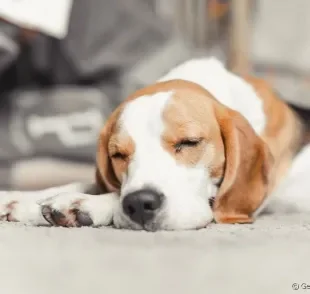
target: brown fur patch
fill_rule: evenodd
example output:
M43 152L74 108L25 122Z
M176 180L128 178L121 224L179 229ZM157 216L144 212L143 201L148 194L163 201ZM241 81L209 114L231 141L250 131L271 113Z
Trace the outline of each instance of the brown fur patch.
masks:
M225 158L223 145L221 137L221 133L214 112L214 99L208 91L201 91L197 92L195 88L188 88L179 90L174 92L171 102L167 105L163 114L163 118L165 129L162 138L164 148L180 163L187 166L195 165L199 162L204 162L206 167L211 173L215 180L221 177L223 173L223 167ZM189 140L196 139L200 142L197 146L189 147L184 147L180 152L176 152L175 145L187 139Z
M216 107L217 119L220 125L225 149L225 154L226 158L224 179L221 185L213 206L215 221L222 223L230 223L235 222L240 223L251 222L253 212L260 206L267 195L270 168L272 164L272 160L267 146L256 134L245 118L236 112L222 107Z
M274 159L274 164L271 171L270 180L268 188L268 193L271 193L273 189L277 186L287 173L288 170L291 165L293 159L299 149L302 142L302 127L300 123L290 107L278 97L273 89L269 84L269 83L261 79L254 77L245 77L246 81L252 85L256 91L258 95L263 101L267 122L264 131L261 136L262 140L267 144Z

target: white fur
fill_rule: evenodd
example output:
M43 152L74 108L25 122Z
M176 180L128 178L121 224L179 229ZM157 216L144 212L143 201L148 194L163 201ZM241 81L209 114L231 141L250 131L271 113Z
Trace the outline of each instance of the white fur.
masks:
M41 208L37 201L46 196L41 193L35 192L31 195L24 194L24 192L0 192L0 219L5 220L9 216L13 219L20 222L33 224L34 225L42 225L47 224L41 213Z
M161 136L165 127L163 122L162 115L166 105L170 100L173 92L163 92L150 96L143 96L129 103L125 108L120 118L121 126L121 130L127 134L134 141L135 147L135 151L128 168L127 175L124 175L121 192L121 202L127 193L141 189L147 186L155 187L157 190L165 195L164 200L165 205L151 224L146 225L146 228L167 229L190 229L205 226L212 220L212 212L209 206L208 198L214 195L214 186L204 165L200 164L193 167L178 164L173 156L168 153L163 147L161 143ZM138 226L133 224L124 214L120 206L114 218L114 224L119 227Z
M274 212L310 212L310 183L309 179L310 169L310 145L307 145L296 157L293 161L292 166L289 172L285 178L272 194L268 198L268 202L266 208L266 210Z
M160 81L166 81L174 79L181 79L193 82L205 88L219 101L226 106L239 112L246 118L255 131L259 134L263 131L266 123L266 117L263 108L263 102L257 95L255 91L251 85L241 78L227 70L220 61L214 58L203 58L199 59L193 59L183 63L170 71L169 73L160 79Z

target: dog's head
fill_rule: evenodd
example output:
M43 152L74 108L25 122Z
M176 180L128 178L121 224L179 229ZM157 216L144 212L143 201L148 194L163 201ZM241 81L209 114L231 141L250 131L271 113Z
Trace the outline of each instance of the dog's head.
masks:
M113 220L116 227L123 228L155 230L164 229L169 230L202 228L213 220L224 223L251 222L253 213L260 205L265 198L270 166L270 156L267 146L256 134L244 117L216 101L209 92L195 84L180 79L156 84L138 91L117 108L108 120L101 133L98 146L97 161L97 174L98 184L104 185L107 190L119 192L120 201Z

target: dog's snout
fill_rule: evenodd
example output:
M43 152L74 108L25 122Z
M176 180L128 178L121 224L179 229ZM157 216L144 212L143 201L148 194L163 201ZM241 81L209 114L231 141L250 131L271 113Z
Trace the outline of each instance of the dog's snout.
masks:
M163 195L151 189L144 189L132 192L126 195L123 200L123 209L126 215L130 216L130 219L139 224L143 225L154 218L159 208L161 207L163 199Z

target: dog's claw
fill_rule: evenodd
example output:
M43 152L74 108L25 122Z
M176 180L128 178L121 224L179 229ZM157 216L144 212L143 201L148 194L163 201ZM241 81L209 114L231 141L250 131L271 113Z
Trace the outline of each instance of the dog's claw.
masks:
M47 205L42 205L41 212L46 221L50 223L50 224L54 226L71 227L91 226L93 225L93 221L90 217L88 213L83 212L76 208L68 210L64 212L54 209Z
M91 226L93 225L93 221L89 215L90 214L77 210L75 210L76 219L78 223L82 226Z
M46 221L52 225L57 226L57 224L56 224L51 216L52 214L52 210L49 206L45 205L44 205L41 207L41 211L42 215Z

